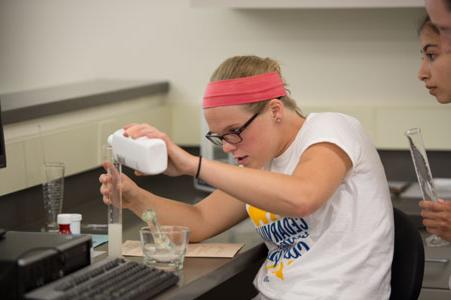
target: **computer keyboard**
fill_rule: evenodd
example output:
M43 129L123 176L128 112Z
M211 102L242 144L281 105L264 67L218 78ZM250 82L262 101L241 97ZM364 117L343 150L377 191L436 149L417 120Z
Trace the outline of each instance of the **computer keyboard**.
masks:
M156 269L137 262L126 260L122 258L110 259L109 258L90 265L84 268L62 278L30 292L25 295L25 299L75 299L134 299L132 300L150 299L178 282L179 278L176 274Z

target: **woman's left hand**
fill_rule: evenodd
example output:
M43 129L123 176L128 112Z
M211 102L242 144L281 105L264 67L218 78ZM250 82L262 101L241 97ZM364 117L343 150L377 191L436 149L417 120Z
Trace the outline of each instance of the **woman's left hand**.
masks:
M423 224L425 225L428 232L437 235L442 238L446 240L451 241L451 201L447 201L440 199L435 202L428 200L419 201L421 202L419 204L422 209L421 214L423 218Z

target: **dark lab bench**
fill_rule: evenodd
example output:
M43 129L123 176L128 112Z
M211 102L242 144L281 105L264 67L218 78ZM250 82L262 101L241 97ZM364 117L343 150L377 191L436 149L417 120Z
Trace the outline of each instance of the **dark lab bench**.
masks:
M158 299L250 299L256 292L253 287L252 282L256 272L266 256L266 248L252 227L241 224L208 241L214 242L245 243L245 247L233 258L229 259L215 258L186 258L179 285L170 289L158 296ZM84 224L105 224L107 219L106 207L102 203L99 191L98 177L102 171L99 167L92 170L66 178L64 212L73 213L82 213ZM42 205L41 186L36 186L28 189L0 197L0 227L12 230L34 231L39 229L44 219L44 214ZM451 271L451 248L445 249L426 249L426 259L445 259L447 262L426 262L425 276L423 283L423 289L420 299L450 299L450 291L447 286L447 280ZM195 203L206 195L194 189L192 177L183 176L175 178L159 175L158 176L134 178L140 186L147 188L156 194L189 203ZM129 211L124 209L123 219L124 227L124 239L139 240L138 227L146 225ZM419 214L418 200L392 197L393 205L401 209L413 218L417 224L422 223ZM437 175L443 177L449 177L450 152L443 153L439 152L436 166ZM406 162L401 166L396 165L394 172L399 169L405 172L411 163L408 151L399 157L396 153L388 152L389 156L396 156L392 159L386 159L388 165L395 166L391 161L398 162ZM387 177L392 180L409 181L416 181L415 174L405 177L400 174L392 173L388 167ZM196 155L199 149L186 149ZM139 261L143 258L129 258ZM432 159L432 165L436 160Z
M244 247L232 258L185 258L183 270L179 272L180 280L178 284L159 295L154 299L250 299L257 293L252 283L256 273L266 257L267 249L255 231L253 224L246 220L219 235L203 242L236 243L245 243ZM147 225L128 210L123 211L123 240L139 240L139 228ZM99 199L98 203L90 203L80 207L80 212L88 218L106 214L106 208ZM131 257L127 256L126 259L142 262L143 257ZM107 244L94 248L98 251L107 251ZM107 257L106 253L95 257L94 262Z
M254 277L266 256L267 251L266 247L252 225L249 221L239 224L219 235L204 242L244 243L246 245L232 258L186 258L178 285L169 289L155 299L248 299L253 297L256 293L252 283ZM66 177L65 182L65 196L63 208L64 213L82 213L82 225L90 224L107 224L107 207L102 203L99 187L98 177L103 171L99 167L92 170ZM0 227L8 230L31 231L40 231L44 224L45 219L40 185L0 197ZM194 189L192 177L184 176L173 178L162 175L146 177L134 177L131 170L125 168L124 172L130 176L141 186L150 190L156 194L173 199L188 203L194 203L208 195L204 192ZM123 240L139 240L139 228L146 224L131 212L124 208L123 215ZM131 260L142 261L142 257L125 257ZM95 249L106 251L107 245L102 245ZM196 155L197 149L186 149ZM106 254L95 258L95 260L105 258Z
M437 247L428 247L425 242L425 239L430 235L425 230L420 213L421 210L418 203L421 199L417 198L406 198L393 196L392 201L393 205L406 213L417 227L423 239L423 243L425 252L425 263L423 280L421 294L420 292L419 300L440 300L451 299L451 291L449 287L449 282L451 274L451 246Z

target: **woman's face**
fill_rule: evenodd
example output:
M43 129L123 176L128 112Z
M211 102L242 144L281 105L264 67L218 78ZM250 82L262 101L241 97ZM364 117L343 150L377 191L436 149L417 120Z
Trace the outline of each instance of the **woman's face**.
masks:
M237 144L232 144L223 140L222 150L226 153L230 153L234 158L237 164L252 168L261 168L273 158L277 141L276 137L272 139L269 137L274 136L270 112L268 110L264 110L253 119L249 125L241 132L242 141ZM211 133L222 135L228 133L241 127L255 114L244 109L242 105L232 105L226 106L204 109L204 115L208 124Z
M439 34L433 31L427 24L422 30L420 34L420 40L422 52L422 62L418 74L419 79L424 82L426 87L431 95L435 96L438 102L443 103L451 103L451 53L446 53L442 51L441 47Z

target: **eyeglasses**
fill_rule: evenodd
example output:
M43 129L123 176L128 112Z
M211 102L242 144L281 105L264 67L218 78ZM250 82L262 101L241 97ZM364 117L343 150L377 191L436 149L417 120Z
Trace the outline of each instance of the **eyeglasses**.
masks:
M227 133L221 135L219 134L212 133L209 131L205 136L209 141L216 145L220 146L222 145L224 140L228 143L231 144L239 144L243 139L241 136L241 134L252 122L260 113L260 111L256 113L251 117L251 118L240 127L232 130Z

